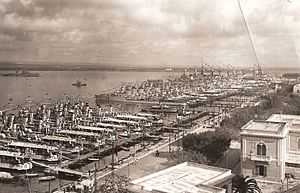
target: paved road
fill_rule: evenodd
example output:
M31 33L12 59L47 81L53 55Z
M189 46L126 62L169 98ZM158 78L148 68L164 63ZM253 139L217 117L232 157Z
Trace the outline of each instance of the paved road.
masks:
M144 151L137 153L135 157L132 157L125 161L121 164L117 166L116 166L114 170L107 171L103 171L103 172L97 174L97 180L99 180L103 178L108 175L112 174L112 173L124 168L135 163L152 154L156 152L156 151L160 151L164 150L169 147L169 145L181 139L184 135L192 133L198 133L208 131L212 129L210 129L204 128L202 122L205 120L203 119L197 121L197 125L195 126L191 129L183 134L181 131L175 140L174 136L170 141L167 139L165 139L157 144L145 149Z

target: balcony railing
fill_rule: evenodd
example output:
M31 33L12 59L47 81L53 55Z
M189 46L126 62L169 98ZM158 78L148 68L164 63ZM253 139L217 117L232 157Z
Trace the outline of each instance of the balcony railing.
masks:
M271 161L271 157L266 155L262 155L250 154L249 156L250 160L255 161L259 161L270 162Z

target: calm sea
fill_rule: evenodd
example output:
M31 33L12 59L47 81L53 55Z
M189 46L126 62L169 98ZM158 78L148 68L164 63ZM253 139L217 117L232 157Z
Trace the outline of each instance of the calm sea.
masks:
M11 107L13 105L18 105L29 101L33 101L33 103L42 102L51 102L65 97L65 95L85 98L89 103L95 103L94 95L106 92L118 87L127 82L139 82L148 79L159 79L173 77L179 74L175 72L150 72L106 71L43 71L38 73L40 73L40 77L10 77L0 76L0 110ZM71 85L79 80L84 83L88 85L80 88ZM0 71L0 74L6 72Z

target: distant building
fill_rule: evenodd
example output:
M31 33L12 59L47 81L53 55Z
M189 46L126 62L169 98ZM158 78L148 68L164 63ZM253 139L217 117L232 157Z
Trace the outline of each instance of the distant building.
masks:
M294 85L293 89L293 93L299 95L300 95L300 84L295 84L297 85Z
M241 128L241 171L244 176L251 176L262 180L279 181L284 180L285 174L289 173L296 177L300 178L300 116L294 115L288 115L274 114L265 121L251 121L249 122Z
M232 187L232 179L233 175L231 172L231 170L220 168L199 164L188 162L183 163L166 169L144 177L134 180L128 188L130 192L135 193L198 193L202 192L209 193L231 193Z

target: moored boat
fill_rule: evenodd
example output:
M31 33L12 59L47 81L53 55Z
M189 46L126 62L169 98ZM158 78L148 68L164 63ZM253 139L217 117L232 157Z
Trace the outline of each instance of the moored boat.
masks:
M14 181L15 179L15 175L14 177L11 173L7 172L0 172L0 182L3 183L10 183Z
M162 104L158 105L154 105L149 108L142 109L147 112L158 113L175 113L177 112L177 108L176 107L172 107L167 105L163 105Z
M56 179L56 177L54 176L42 176L44 177L40 177L38 178L39 182L48 181L52 181Z
M24 171L32 169L32 165L28 160L27 162L25 158L21 153L17 152L14 152L2 150L0 150L0 168L5 170L9 170Z
M43 144L39 144L27 142L14 141L8 144L7 143L7 147L17 150L23 153L24 154L24 158L29 159L42 161L51 162L58 162L59 160L57 153L58 152L58 148L54 146L51 146Z

